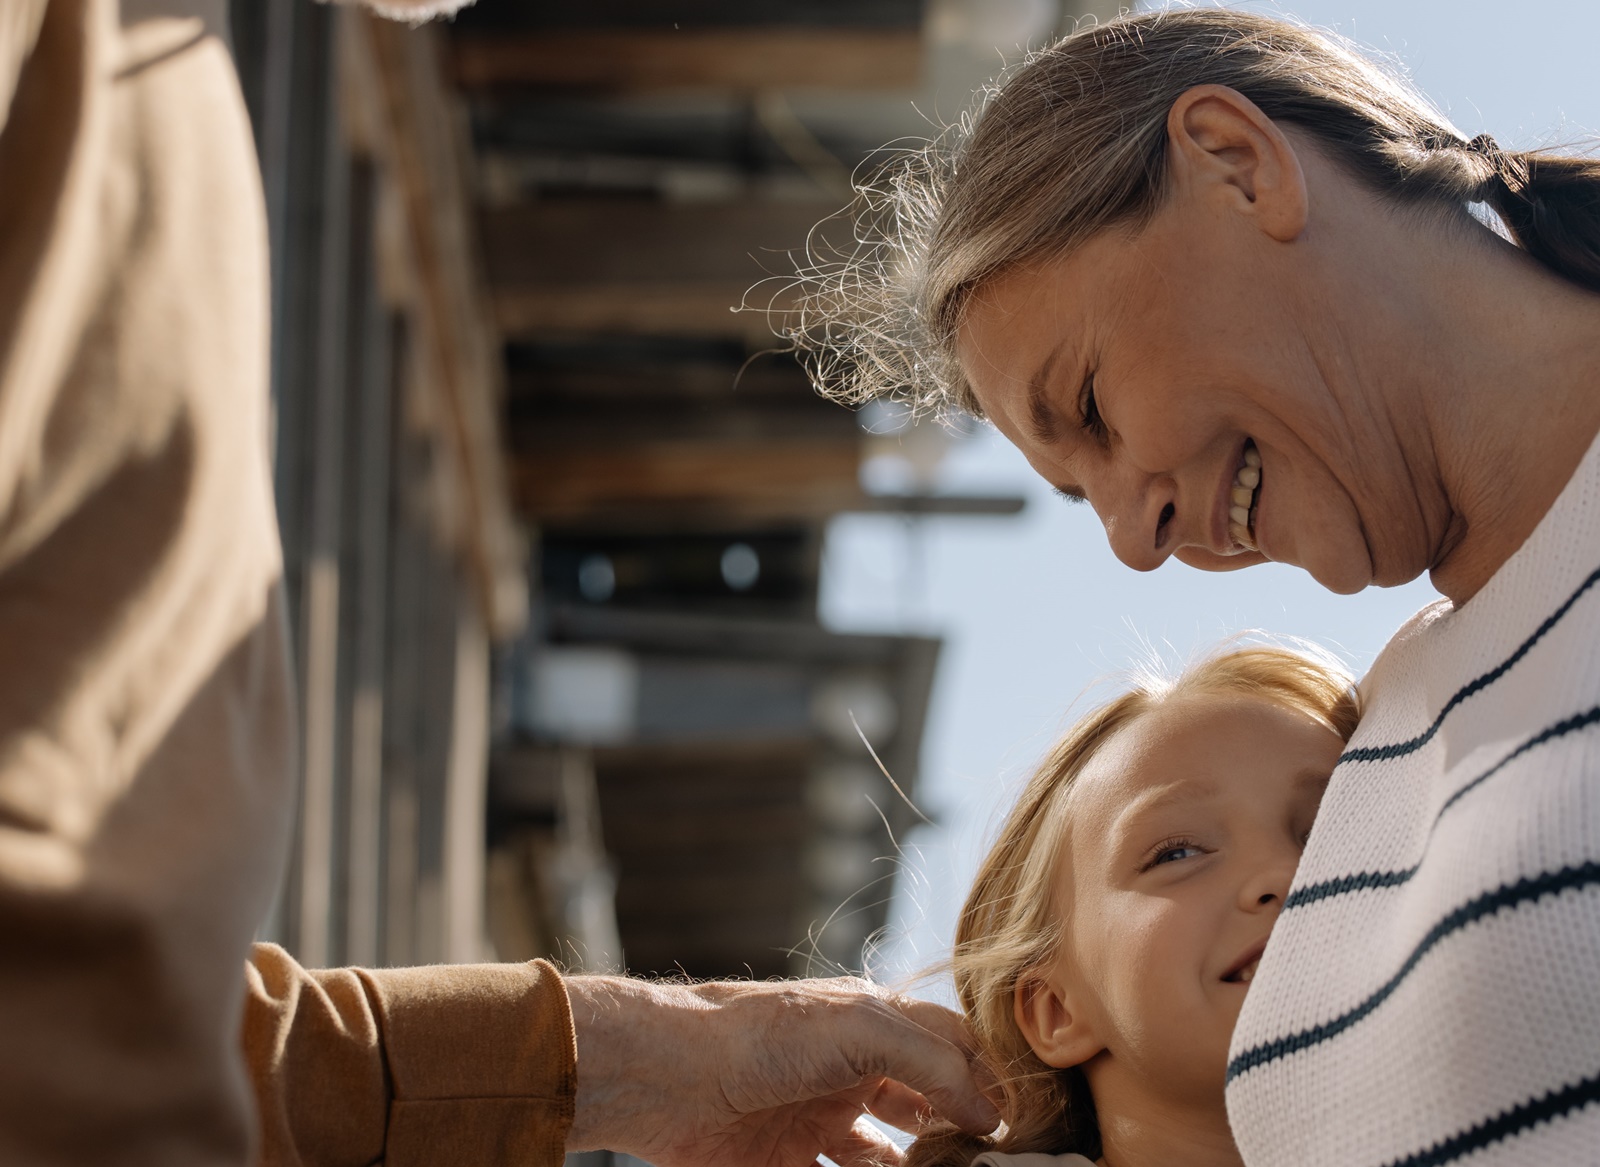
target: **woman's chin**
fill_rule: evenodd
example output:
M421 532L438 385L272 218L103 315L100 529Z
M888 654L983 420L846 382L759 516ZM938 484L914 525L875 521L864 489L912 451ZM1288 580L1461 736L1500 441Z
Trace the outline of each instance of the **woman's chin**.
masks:
M1305 570L1322 586L1333 593L1347 595L1358 593L1375 582L1370 557L1364 554L1331 555L1327 561L1305 565Z
M1270 561L1268 557L1256 551L1244 551L1231 555L1221 555L1198 548L1186 548L1175 553L1175 557L1181 562L1195 569L1212 572L1225 572L1238 570Z

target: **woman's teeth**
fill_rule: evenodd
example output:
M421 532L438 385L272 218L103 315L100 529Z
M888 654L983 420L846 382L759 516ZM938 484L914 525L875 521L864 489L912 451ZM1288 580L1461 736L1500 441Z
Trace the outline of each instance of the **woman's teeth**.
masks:
M1258 499L1261 480L1261 457L1253 444L1247 444L1244 451L1244 460L1236 475L1231 489L1229 519L1229 536L1238 544L1249 550L1256 550L1253 526L1254 522L1254 510Z
M1234 983L1251 983L1259 965L1260 958L1258 957L1235 973L1225 979Z

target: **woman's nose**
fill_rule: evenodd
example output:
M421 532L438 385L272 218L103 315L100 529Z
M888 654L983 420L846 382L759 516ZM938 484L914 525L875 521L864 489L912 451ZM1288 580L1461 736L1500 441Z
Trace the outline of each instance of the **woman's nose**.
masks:
M1178 520L1175 492L1170 480L1150 476L1125 474L1106 482L1106 503L1097 507L1114 554L1126 565L1138 571L1150 571L1162 565L1178 545L1174 536Z

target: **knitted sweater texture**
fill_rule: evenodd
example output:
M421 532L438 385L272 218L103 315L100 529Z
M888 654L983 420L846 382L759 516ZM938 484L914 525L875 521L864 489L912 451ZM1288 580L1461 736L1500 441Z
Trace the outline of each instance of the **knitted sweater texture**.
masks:
M1367 713L1333 777L1295 881L1235 1031L1228 1070L1228 1115L1250 1167L1436 1167L1451 1164L1600 1164L1600 447L1597 442L1531 537L1478 594L1458 609L1445 600L1421 611L1390 642L1362 685Z

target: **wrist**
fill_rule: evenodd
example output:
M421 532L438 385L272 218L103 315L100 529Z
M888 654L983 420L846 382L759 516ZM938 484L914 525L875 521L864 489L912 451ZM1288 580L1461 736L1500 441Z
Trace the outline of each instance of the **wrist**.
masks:
M578 976L564 979L572 1014L577 1056L574 1117L567 1141L568 1151L605 1150L636 1152L661 1124L661 1106L670 1084L674 1098L683 1099L685 1080L686 1014L694 1010L691 989L617 976Z

